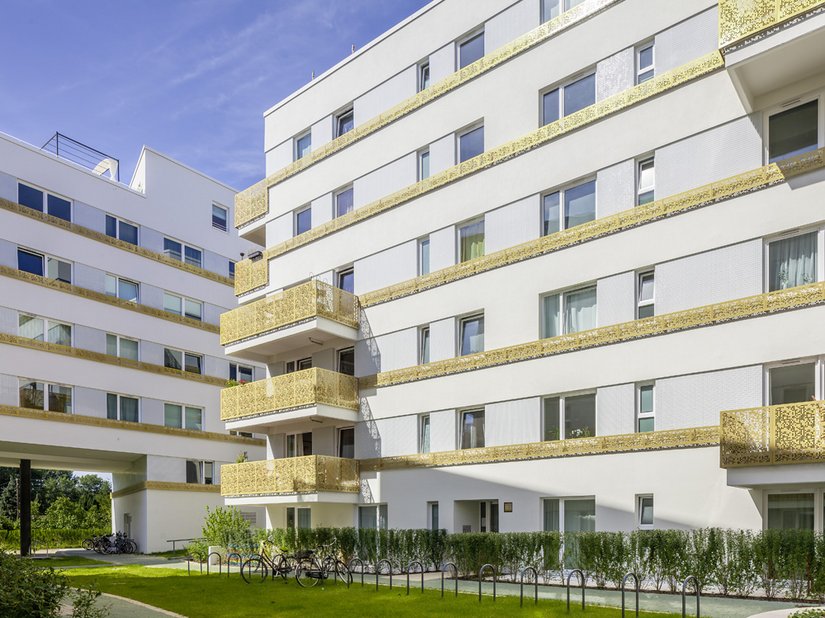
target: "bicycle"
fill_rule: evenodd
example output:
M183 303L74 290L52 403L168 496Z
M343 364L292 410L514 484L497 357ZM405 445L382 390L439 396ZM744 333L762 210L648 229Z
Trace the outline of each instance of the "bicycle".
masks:
M321 547L322 553L327 554L320 560L315 557L316 552L312 550L307 550L296 554L297 565L295 570L297 583L304 588L314 587L318 582L328 579L332 575L337 585L339 579L349 587L353 580L352 574L346 564L338 557L338 553L331 547Z
M242 577L246 583L256 582L261 583L270 577L274 580L276 576L280 576L285 581L295 569L295 558L263 541L259 547L260 552L252 556L241 564L240 571Z

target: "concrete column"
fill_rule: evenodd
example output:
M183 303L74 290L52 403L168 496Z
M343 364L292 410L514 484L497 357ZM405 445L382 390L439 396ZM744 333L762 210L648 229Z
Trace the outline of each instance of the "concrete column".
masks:
M28 556L31 545L31 460L20 460L19 498L20 540L20 556Z

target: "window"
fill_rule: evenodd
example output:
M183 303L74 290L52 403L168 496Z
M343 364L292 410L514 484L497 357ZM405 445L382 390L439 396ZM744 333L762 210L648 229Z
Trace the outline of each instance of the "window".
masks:
M50 215L67 221L71 221L71 202L68 200L35 188L22 183L18 183L18 203L22 205L41 212L46 212Z
M591 498L549 498L543 500L544 514L543 529L547 531L568 532L590 532L595 531L595 500Z
M460 319L459 338L459 347L461 356L485 351L484 350L484 319L483 315L477 315Z
M480 126L458 135L458 159L459 163L463 162L482 154L484 151L484 127Z
M112 275L107 274L105 281L105 292L107 295L114 296L123 300L137 303L139 300L139 284L135 282Z
M71 263L53 257L27 250L18 248L17 253L19 270L50 279L63 282L69 284L72 282L72 270Z
M424 90L430 86L430 65L428 60L419 64L418 69L418 76L417 91L420 92Z
M595 103L595 72L542 94L542 125L546 125L578 111Z
M227 231L228 213L228 209L216 204L212 204L212 227L222 231Z
M294 457L307 456L312 454L312 432L303 432L305 433L290 434L286 435L286 457Z
M429 274L430 270L430 239L429 236L418 240L418 272L419 276Z
M301 210L300 210L295 213L295 234L296 236L304 233L310 230L312 226L311 219L312 221L312 214L311 207L307 207Z
M354 459L355 455L355 431L354 427L347 427L338 429L338 457L343 458Z
M431 423L429 414L424 414L419 417L419 453L430 453L431 435Z
M294 160L298 160L309 154L311 150L311 131L307 131L307 132L295 138L294 143Z
M132 360L139 361L139 341L112 334L106 334L107 354L109 355Z
M596 412L596 395L592 393L582 395L551 397L545 399L543 405L544 424L543 432L545 441L591 437L596 436L596 424L595 420Z
M358 520L359 524L359 528L368 529L379 529L384 530L388 529L388 510L386 504L379 505L359 506Z
M119 219L113 216L107 214L105 218L105 232L108 236L119 239L123 241L134 245L138 245L138 226Z
M232 260L228 260L228 277L234 279L235 277L235 272L236 262Z
M19 336L31 339L70 347L72 344L72 325L22 313L18 316Z
M566 11L585 1L583 0L541 0L541 19L543 23L558 16L561 11Z
M643 205L655 201L655 162L653 157L642 160L638 163L637 176L638 181L637 192L637 205Z
M352 108L338 114L335 118L335 137L339 137L351 131L354 127L354 112Z
M428 512L428 521L430 530L435 531L439 530L439 502L430 502L427 504Z
M73 390L71 386L41 382L22 378L19 382L19 407L72 414L72 400Z
M236 363L229 363L229 379L242 383L252 382L254 379L254 372L253 367L243 365Z
M812 283L817 280L817 232L809 233L779 240L769 243L768 248L768 291L775 291Z
M335 209L336 217L340 217L352 211L353 209L354 200L353 187L349 187L335 194Z
M200 321L203 319L203 303L200 301L164 292L164 309L165 311Z
M312 368L312 358L305 358L295 361L290 361L285 364L285 373L290 373L303 370Z
M777 366L769 368L767 373L769 394L769 405L778 405L810 401L816 397L816 364L812 362L800 363L795 362L790 364Z
M484 254L485 232L483 218L463 225L458 228L458 254L459 262L463 262L483 256Z
M289 529L311 529L311 508L307 507L287 507L286 512L286 527Z
M164 425L167 427L200 431L203 431L203 409L196 407L185 406L178 404L164 403Z
M461 69L478 60L484 56L484 32L482 31L469 36L458 44L458 68Z
M655 427L654 384L646 384L638 386L637 395L637 430L639 433L655 431Z
M187 245L169 238L164 238L164 254L169 257L177 261L184 261L186 264L200 268L202 267L202 250Z
M652 495L644 495L640 496L637 496L637 517L638 527L641 529L649 529L653 528L654 518L654 504Z
M638 275L637 290L637 319L640 319L653 316L655 313L654 296L655 290L655 281L654 272L646 272Z
M113 420L118 420L132 422L139 422L139 401L137 398L111 393L107 393L107 418Z
M426 364L430 362L430 329L428 325L420 328L419 339L419 364Z
M460 449L481 448L485 446L484 425L485 411L482 409L461 412L461 428Z
M596 213L596 180L590 180L575 186L570 187L545 195L542 199L542 214L543 236L586 223L595 219ZM562 203L564 209L562 214L560 210Z
M338 351L337 356L337 362L338 372L346 375L355 376L355 354L353 346Z
M351 294L354 293L354 268L348 268L343 270L338 271L336 279L336 284L338 288Z
M767 529L801 529L814 530L814 495L810 493L796 493L792 494L767 494Z
M651 42L640 47L636 50L636 84L640 84L653 78L655 74L655 66L654 43Z
M214 481L214 462L210 461L186 460L186 483L212 485Z
M597 295L596 286L591 286L586 288L544 296L542 300L543 319L542 324L542 337L546 338L588 330L597 327Z
M770 116L768 123L768 152L769 162L773 162L817 149L819 142L819 116L818 112L819 100L813 100Z
M164 365L165 367L197 374L202 374L203 362L203 356L196 354L168 348L164 348Z
M418 152L418 181L422 181L430 176L430 154L429 150Z

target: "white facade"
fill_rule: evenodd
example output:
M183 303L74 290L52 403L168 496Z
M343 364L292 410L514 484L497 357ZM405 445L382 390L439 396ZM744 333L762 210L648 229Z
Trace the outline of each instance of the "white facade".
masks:
M223 208L231 221L234 190L145 146L130 184L122 184L5 135L0 135L0 429L0 465L17 466L20 459L31 459L33 467L113 473L113 528L132 534L142 552L170 551L168 540L199 537L206 506L221 505L219 464L234 461L244 450L251 459L264 457L263 441L227 433L219 414L219 392L229 378L240 379L220 349L217 332L218 317L232 302L230 265L257 246L239 238L230 225L220 230L220 216L213 225L213 204ZM255 375L263 376L262 366L244 363ZM247 509L251 520L264 514Z
M716 1L584 0L543 25L541 0L437 0L265 113L266 180L240 194L239 233L266 245L261 260L238 265L249 277L239 287L235 323L259 318L258 332L224 340L228 354L266 361L272 390L288 383L284 373L311 366L347 373L338 352L354 346L354 375L359 378L358 421L287 405L249 413L244 425L267 432L273 479L284 473L283 458L308 454L356 459L361 464L357 484L334 494L238 484L223 488L229 504L266 504L270 525L383 525L400 528L439 526L451 532L705 527L823 526L824 465L732 467L720 452L720 412L823 400L823 303L791 304L787 310L751 308L742 300L825 281L822 148L825 144L825 19L820 2L809 2L768 31L729 33ZM351 290L361 305L357 334L277 313L294 287L312 279ZM721 303L715 318L664 317L639 338L619 335L658 318ZM482 32L485 57L461 73L459 63ZM483 146L475 151L464 135L483 126ZM793 506L776 495L799 493Z

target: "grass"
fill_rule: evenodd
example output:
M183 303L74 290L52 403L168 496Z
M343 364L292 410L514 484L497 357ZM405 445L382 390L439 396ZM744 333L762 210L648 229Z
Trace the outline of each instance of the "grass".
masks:
M460 594L457 599L448 594L442 599L439 591L420 592L413 589L408 597L404 586L391 590L383 585L377 593L373 587L354 584L349 590L342 584L318 585L311 589L303 589L291 578L287 584L280 580L246 584L235 572L229 579L224 575L188 575L183 570L130 566L122 567L71 570L66 572L73 586L95 586L102 591L130 598L193 618L225 617L250 618L268 616L329 616L354 615L360 618L391 615L396 618L443 615L484 617L489 616L567 616L565 603L540 599L538 606L533 606L526 598L524 609L520 608L518 597L501 597L494 603L491 597L485 597L480 605L477 596ZM620 618L620 609L590 606L583 615L578 606L572 606L570 615L591 618ZM673 618L673 614L643 613L646 618Z
M89 566L110 564L106 562L88 558L76 556L65 556L67 557L29 558L38 566L59 568L62 567Z

